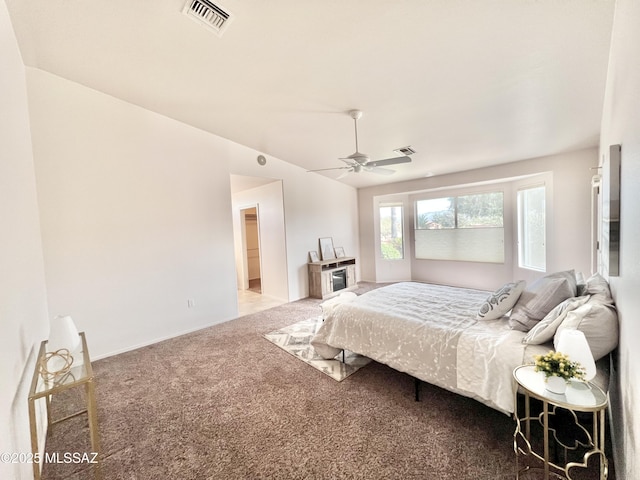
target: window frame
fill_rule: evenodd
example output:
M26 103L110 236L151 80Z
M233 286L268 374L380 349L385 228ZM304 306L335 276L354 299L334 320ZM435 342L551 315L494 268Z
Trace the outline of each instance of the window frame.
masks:
M382 202L378 203L378 254L381 259L387 261L397 261L406 259L405 236L405 207L403 202L399 201L394 201L392 202ZM399 217L400 221L400 226L401 252L401 256L397 258L386 258L383 251L383 246L382 231L383 231L382 224L383 217L381 213L383 208L392 208L394 207L400 207L400 213Z
M548 193L547 185L545 181L518 186L516 189L516 233L517 255L517 262L518 268L539 272L546 272L548 258L547 257L548 241L547 235L548 231L547 225L548 219L548 201L547 197ZM526 199L522 196L527 192L542 189L543 207L543 216L542 223L544 230L542 242L542 265L538 264L531 264L528 258L532 257L532 252L524 252L530 242L525 239L525 228L529 228L524 219L525 212L523 203Z

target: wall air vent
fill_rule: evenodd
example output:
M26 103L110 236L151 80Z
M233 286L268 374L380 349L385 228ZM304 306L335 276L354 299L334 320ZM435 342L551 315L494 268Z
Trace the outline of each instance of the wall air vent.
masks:
M404 155L409 156L417 152L410 146L405 146L407 147L403 147L393 150L396 153Z
M216 32L221 37L233 17L232 14L220 6L208 0L187 0L183 12L188 16Z

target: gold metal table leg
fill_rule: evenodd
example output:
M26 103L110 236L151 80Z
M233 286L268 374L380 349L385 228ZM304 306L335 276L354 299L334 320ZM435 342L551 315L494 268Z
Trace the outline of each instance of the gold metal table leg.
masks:
M34 456L34 460L32 464L33 470L34 480L40 480L40 463L35 461L35 458L37 458L38 450L37 426L36 422L35 401L34 399L29 399L28 404L29 416L30 424L31 444L32 452Z
M549 474L550 470L549 463L549 430L548 407L548 403L545 401L543 401L543 439L544 473L544 480L549 480Z
M101 461L100 444L98 428L97 413L97 407L95 395L95 385L93 380L91 380L86 383L85 387L87 404L87 411L92 451L97 454L97 458L98 464L94 466L96 474L96 478L101 478Z

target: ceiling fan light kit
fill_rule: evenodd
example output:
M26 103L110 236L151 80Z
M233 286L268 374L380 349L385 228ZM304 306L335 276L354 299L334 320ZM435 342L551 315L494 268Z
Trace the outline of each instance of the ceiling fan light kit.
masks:
M362 111L354 109L348 112L349 116L354 120L355 141L356 151L349 156L340 158L347 166L335 167L311 170L308 172L313 172L333 170L346 170L337 179L342 178L352 172L357 173L364 171L385 175L390 175L396 172L393 170L380 167L411 162L409 155L416 152L409 146L394 150L397 153L401 153L402 156L372 161L368 155L359 151L358 140L357 122L363 115Z

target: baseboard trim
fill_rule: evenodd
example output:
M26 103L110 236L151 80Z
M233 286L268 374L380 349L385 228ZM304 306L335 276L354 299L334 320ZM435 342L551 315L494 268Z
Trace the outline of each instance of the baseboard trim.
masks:
M92 356L91 362L131 351L178 337L185 335L236 319L240 317L233 317L226 319L220 320L201 326L160 337L144 342L125 347L117 350L99 355Z

